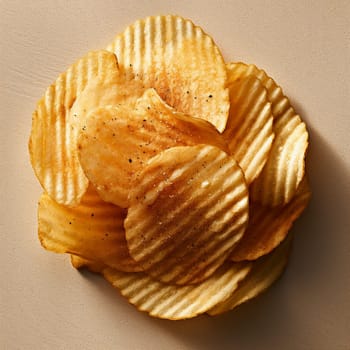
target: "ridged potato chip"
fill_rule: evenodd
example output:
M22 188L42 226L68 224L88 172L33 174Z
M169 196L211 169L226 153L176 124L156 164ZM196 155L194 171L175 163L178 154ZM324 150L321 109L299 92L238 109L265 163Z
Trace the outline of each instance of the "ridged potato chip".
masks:
M74 268L80 270L86 268L90 271L94 273L101 273L106 267L106 265L95 261L86 259L76 255L71 254L70 256L71 260L71 263Z
M101 200L94 189L90 186L88 190L83 197L81 202L78 206L71 208L57 203L46 194L43 194L40 199L38 209L38 231L40 242L45 249L59 253L67 253L78 255L83 258L94 261L125 271L139 271L141 270L137 263L131 258L126 244L125 235L123 224L126 214L125 210Z
M32 117L32 128L29 143L29 151L32 165L36 175L45 191L59 203L71 206L77 205L88 187L88 182L78 160L76 149L76 141L80 120L75 120L73 125L69 120L70 110L74 102L90 80L98 76L103 79L114 73L118 68L115 55L107 51L103 50L89 53L68 68L66 72L60 74L56 81L48 88L43 97L38 103Z
M254 260L270 252L284 240L294 221L299 217L306 207L311 197L311 192L306 178L304 178L298 189L297 193L289 203L283 206L279 206L272 208L268 206L264 206L257 202L251 202L249 208L249 224L243 237L234 250L231 255L232 261Z
M234 159L216 147L204 145L171 148L150 159L137 178L130 190L130 205L124 224L130 254L142 267L144 271L162 282L180 284L198 283L211 275L227 258L236 244L242 237L248 221L248 193L244 175Z
M244 279L251 267L251 263L246 262L242 263L225 263L210 277L199 284L183 286L165 284L153 279L143 272L135 273L128 273L122 272L109 268L103 270L104 277L133 305L139 310L145 312L154 317L175 320L185 319L194 317L205 312L229 297L237 287L239 282Z
M265 205L276 206L288 203L294 196L305 172L305 157L308 144L308 133L305 124L295 112L288 99L283 93L282 89L262 70L253 65L247 65L243 63L231 63L228 66L242 76L246 76L253 75L259 78L268 91L268 98L271 103L272 111L274 118L273 130L275 134L275 138L267 161L259 177L254 182L251 187L251 196L253 200L258 201Z
M154 89L148 89L137 102L135 106L113 106L97 109L90 113L84 129L80 133L78 145L79 159L87 177L93 183L100 195L105 201L113 203L122 207L129 207L128 194L130 190L133 176L141 170L149 158L154 156L163 150L174 146L193 145L202 143L215 145L227 151L227 145L215 127L203 120L196 118L192 118L176 111L163 102Z
M165 102L179 111L192 116L204 119L212 123L220 132L224 130L228 116L229 106L229 98L227 86L227 75L224 61L218 48L213 41L200 27L196 26L189 20L184 19L178 16L168 15L164 16L156 16L137 21L116 37L107 49L117 54L120 68L129 78L142 81L146 88L155 88Z
M245 175L248 185L259 175L267 160L274 136L272 128L273 120L273 116L271 110L271 105L267 98L267 91L258 78L251 75L247 76L236 71L236 66L232 65L227 65L230 96L230 112L228 121L225 129L223 135L229 145L230 153L234 157L241 167Z
M233 309L241 304L246 302L254 298L263 292L273 284L280 276L286 267L292 242L292 236L288 236L282 243L269 254L254 261L251 269L245 278L240 281L237 289L234 290L231 296L224 301L216 305L211 309L207 313L213 316L218 315Z

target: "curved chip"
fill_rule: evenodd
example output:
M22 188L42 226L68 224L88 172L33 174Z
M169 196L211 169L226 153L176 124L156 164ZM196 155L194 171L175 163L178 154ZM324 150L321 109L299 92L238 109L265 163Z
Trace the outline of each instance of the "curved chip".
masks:
M77 205L88 187L88 182L80 165L76 151L76 138L80 120L72 124L68 120L71 107L78 96L92 78L98 76L103 79L107 77L118 69L115 55L104 50L89 53L68 68L66 72L60 74L56 81L48 88L43 97L38 103L32 117L32 128L29 143L29 149L32 165L36 175L45 191L59 203L71 206Z
M259 175L267 160L274 136L272 128L273 120L271 109L271 105L267 98L267 91L258 78L251 75L247 76L236 71L236 65L227 65L230 96L230 112L228 121L225 129L223 135L229 145L230 153L234 157L241 167L245 175L248 185Z
M260 79L262 83L266 88L268 93L268 98L271 103L272 111L274 118L273 130L275 134L275 138L267 161L259 177L254 182L251 187L251 198L256 201L259 201L265 205L276 206L288 203L294 196L305 172L305 157L308 144L308 133L305 124L295 112L288 99L283 93L282 89L277 85L275 81L266 74L266 72L253 65L247 65L243 63L232 63L228 66L242 76L246 76L253 75Z
M71 254L70 256L71 260L71 263L73 267L79 270L87 268L90 271L96 273L101 273L106 267L106 265L102 263L80 257L81 256Z
M245 234L232 253L230 258L234 261L254 260L270 252L284 240L294 221L299 217L306 207L311 197L311 192L306 178L305 177L298 189L297 193L287 205L272 208L264 206L257 202L251 202L249 208L249 222Z
M197 283L208 277L224 262L244 233L248 220L248 192L242 171L232 157L215 147L207 145L199 145L190 147L175 147L167 150L152 158L141 172L130 191L130 205L124 225L130 254L143 268L146 273L163 282L180 284Z
M224 130L228 116L229 106L229 99L227 85L227 75L224 61L218 48L213 41L200 27L196 26L189 20L184 19L178 16L168 15L164 16L156 16L137 21L131 25L121 34L117 36L107 49L113 52L117 55L120 68L131 79L141 80L146 87L155 88L163 100L180 112L209 121L221 132Z
M226 263L219 268L211 277L199 284L183 286L165 284L155 280L143 272L135 273L126 273L108 268L103 271L104 277L132 304L139 310L145 312L154 317L166 319L177 320L191 318L203 313L210 309L215 305L227 299L237 287L239 282L244 279L251 267L251 263L246 262L242 263Z
M219 303L207 312L209 314L213 316L218 315L233 309L242 304L254 298L263 292L273 284L280 276L284 270L287 264L290 250L292 243L292 236L288 236L280 245L267 255L253 262L252 268L246 277L240 281L238 288L233 291L232 295L223 302Z
M98 76L91 79L88 83L85 88L77 98L72 107L69 115L71 123L75 123L75 121L79 121L79 126L83 128L85 124L80 121L86 121L88 113L97 108L112 105L129 105L133 106L137 100L142 95L145 90L141 81L137 80L130 80L118 70L112 71L108 77L102 77Z
M154 89L148 89L136 103L136 107L120 106L108 107L97 109L90 113L85 127L81 132L79 139L79 159L87 177L93 183L100 195L104 200L123 207L129 207L128 196L133 176L141 170L149 158L154 156L163 150L175 146L200 144L201 143L214 145L226 150L227 146L218 131L209 122L196 118L192 118L175 111L161 100Z
M67 253L78 255L83 258L94 261L125 271L140 271L141 269L130 256L128 251L123 224L126 213L125 210L111 204L103 202L99 197L94 189L90 186L79 205L73 208L68 207L57 203L46 194L43 194L40 199L38 209L38 231L40 242L45 249L59 253Z

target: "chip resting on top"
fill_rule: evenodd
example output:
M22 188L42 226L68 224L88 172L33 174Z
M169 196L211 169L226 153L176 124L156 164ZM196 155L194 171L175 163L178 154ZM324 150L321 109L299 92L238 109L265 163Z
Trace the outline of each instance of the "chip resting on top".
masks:
M233 158L218 148L210 145L197 145L171 148L150 159L137 178L130 190L130 206L124 223L130 255L140 264L144 271L156 279L166 283L184 284L197 283L208 277L228 258L234 247L242 237L248 221L248 192L243 173Z
M224 130L229 112L229 96L227 86L227 77L225 64L220 51L211 37L206 34L200 27L196 26L190 21L178 16L167 15L165 16L156 16L137 21L116 37L107 49L113 52L117 55L120 68L131 79L141 80L145 86L155 88L163 100L180 112L209 121L221 132Z

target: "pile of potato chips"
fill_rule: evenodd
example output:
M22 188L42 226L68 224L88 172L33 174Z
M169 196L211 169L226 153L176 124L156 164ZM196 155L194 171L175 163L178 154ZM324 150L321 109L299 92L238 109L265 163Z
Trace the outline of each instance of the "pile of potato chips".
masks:
M71 254L72 265L77 268L86 267L103 275L131 304L155 317L171 319L185 319L204 313L215 315L232 309L262 292L278 278L286 265L292 238L287 232L309 202L310 191L305 174L305 155L308 143L308 134L304 123L296 113L280 87L262 69L243 63L225 63L219 49L210 36L190 21L176 15L150 17L137 21L116 37L106 50L91 52L66 69L47 90L34 111L29 146L32 166L44 190L38 206L39 237L43 247L54 252Z

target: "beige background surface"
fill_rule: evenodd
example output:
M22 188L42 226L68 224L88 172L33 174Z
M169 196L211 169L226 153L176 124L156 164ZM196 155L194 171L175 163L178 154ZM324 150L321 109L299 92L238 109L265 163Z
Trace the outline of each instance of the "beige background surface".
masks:
M0 60L1 115L0 142L1 187L0 256L1 285L0 318L0 349L267 349L303 349L307 350L350 349L350 133L349 44L350 12L349 1L180 1L82 1L10 1L0 0ZM136 311L99 277L79 273L72 269L67 257L47 252L40 247L36 234L36 203L41 190L29 164L27 146L32 110L48 85L72 62L89 50L103 47L128 24L148 14L176 13L192 19L214 37L226 59L253 62L267 70L281 85L307 123L312 135L308 166L314 195L308 210L294 228L297 236L290 264L284 277L265 295L231 313L216 318L202 317L191 321L171 322L152 319Z

